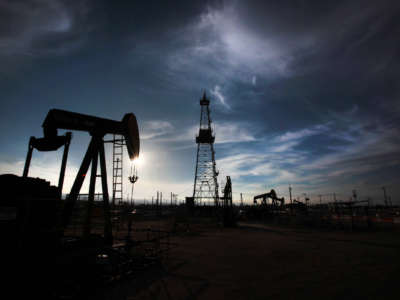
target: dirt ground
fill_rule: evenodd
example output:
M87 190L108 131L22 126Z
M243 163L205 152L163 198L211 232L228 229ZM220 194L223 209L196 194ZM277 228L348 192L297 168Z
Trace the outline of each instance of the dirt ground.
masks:
M309 229L297 229L246 223L240 223L237 228L209 228L203 227L192 230L190 234L181 234L171 238L172 247L163 267L147 271L139 278L127 279L112 286L101 292L101 299L169 299L300 299L400 299L400 232L355 232L321 231Z

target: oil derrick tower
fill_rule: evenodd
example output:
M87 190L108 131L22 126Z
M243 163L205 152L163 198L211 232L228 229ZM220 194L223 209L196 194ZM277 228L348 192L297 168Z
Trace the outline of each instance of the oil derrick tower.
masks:
M199 135L196 138L196 143L198 144L195 174L193 196L195 203L200 204L205 201L213 200L217 207L219 203L218 186L217 178L218 174L216 170L214 145L215 137L212 132L209 106L210 102L207 98L205 92L200 102L201 109Z

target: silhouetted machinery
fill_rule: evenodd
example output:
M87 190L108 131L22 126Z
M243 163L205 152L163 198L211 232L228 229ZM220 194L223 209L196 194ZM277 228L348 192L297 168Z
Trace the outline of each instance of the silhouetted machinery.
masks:
M51 109L48 114L43 124L44 138L30 137L28 152L22 177L10 174L0 175L0 187L2 191L0 206L3 214L8 216L0 220L2 237L9 238L4 248L11 254L19 253L22 269L26 274L26 279L31 281L34 276L32 269L42 268L50 273L55 272L61 277L60 264L55 261L61 261L64 267L69 266L71 272L65 271L61 272L67 277L79 275L86 276L82 266L87 266L96 261L99 249L108 253L115 256L115 252L106 249L110 249L113 242L107 182L106 163L103 138L107 134L118 134L124 136L128 153L131 159L138 157L140 145L138 127L135 115L131 113L125 115L121 122L57 109ZM61 195L71 135L70 131L61 136L57 135L59 129L86 131L92 136L90 142L70 192L62 206ZM62 161L58 187L51 186L49 182L42 179L28 177L29 169L33 150L44 151L53 151L58 149L64 145L64 152ZM64 231L70 223L73 211L83 183L90 165L91 171L86 216L84 222L83 238L74 245L80 245L84 240L85 247L75 246L71 250L71 245L65 247ZM99 241L98 237L88 246L88 242L91 238L91 219L94 202L95 186L97 176L101 177L104 218L104 235ZM97 173L98 158L100 161L100 176ZM76 255L76 249L87 249L83 251ZM60 277L57 282L63 282Z
M338 215L344 214L353 215L353 210L358 209L361 207L356 204L364 203L367 205L361 206L367 213L370 205L370 200L352 200L348 201L338 201L327 203L331 206L333 206L333 210L335 214L340 214Z
M273 207L283 207L284 205L284 198L278 198L276 193L274 189L270 189L272 190L268 193L266 193L259 195L258 195L253 198L254 204L257 204L257 200L259 199L263 200L261 202L262 205L268 205L267 200L268 198L271 199L272 203L271 203ZM277 203L280 202L280 204Z
M57 131L61 129L84 131L88 132L92 137L85 155L75 179L70 192L66 200L58 227L64 229L69 225L73 210L88 169L91 163L91 171L88 200L88 209L85 222L84 233L87 237L90 233L90 223L94 199L98 160L100 157L100 174L102 185L102 191L104 215L104 238L107 244L112 244L112 233L108 191L105 154L104 153L104 142L103 137L107 134L119 134L125 137L127 149L130 159L136 158L139 154L140 145L138 127L135 115L132 113L126 114L121 121L117 121L81 114L52 108L49 112L43 124L44 137L40 139L31 137L23 176L27 177L31 157L33 148L43 151L48 151L55 150L65 144L65 149L62 164L59 183L59 190L60 196L63 181L66 163L68 147L71 138L71 134L67 132L66 136L58 136Z
M292 212L292 214L307 214L308 210L308 208L306 204L302 202L295 199L294 198L293 203L287 205L291 208ZM308 199L307 197L306 199Z
M236 222L233 208L232 197L232 185L230 176L227 176L227 180L223 191L224 197L220 200L223 200L223 223L225 227L232 227L236 225Z

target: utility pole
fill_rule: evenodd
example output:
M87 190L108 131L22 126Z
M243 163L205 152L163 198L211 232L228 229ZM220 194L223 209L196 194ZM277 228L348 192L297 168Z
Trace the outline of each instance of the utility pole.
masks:
M240 198L241 200L240 205L242 208L243 204L243 197L241 192L240 194Z
M320 193L319 197L320 203L320 207L322 204L322 195Z
M292 216L293 214L293 208L292 193L292 188L290 184L289 185L289 189L290 205L290 212Z
M355 188L352 192L353 194L353 198L355 202L357 199L357 192Z
M384 199L385 205L387 208L388 204L386 192L386 190L384 186L382 188L384 195Z
M306 207L308 207L308 204L309 198L307 198L307 194L305 193L303 193L303 194L305 198Z
M172 205L176 206L177 204L177 194L171 193L171 205Z

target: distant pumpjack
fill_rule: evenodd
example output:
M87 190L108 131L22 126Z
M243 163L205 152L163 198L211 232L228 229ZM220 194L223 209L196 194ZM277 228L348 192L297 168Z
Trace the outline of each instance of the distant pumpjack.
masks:
M213 145L215 140L215 137L212 130L209 105L210 101L207 99L205 91L202 98L200 101L201 110L199 134L196 138L196 143L198 144L195 174L193 196L194 201L199 204L204 200L213 200L215 205L218 207L219 203L218 184L217 179L218 173L216 169L215 157L215 153Z
M284 204L284 198L278 198L274 189L270 189L272 190L268 193L258 195L253 198L254 204L257 204L257 200L259 199L263 199L262 200L261 204L267 205L267 200L269 197L272 201L272 205L274 206L278 206L278 202L280 202L280 206L283 206Z

